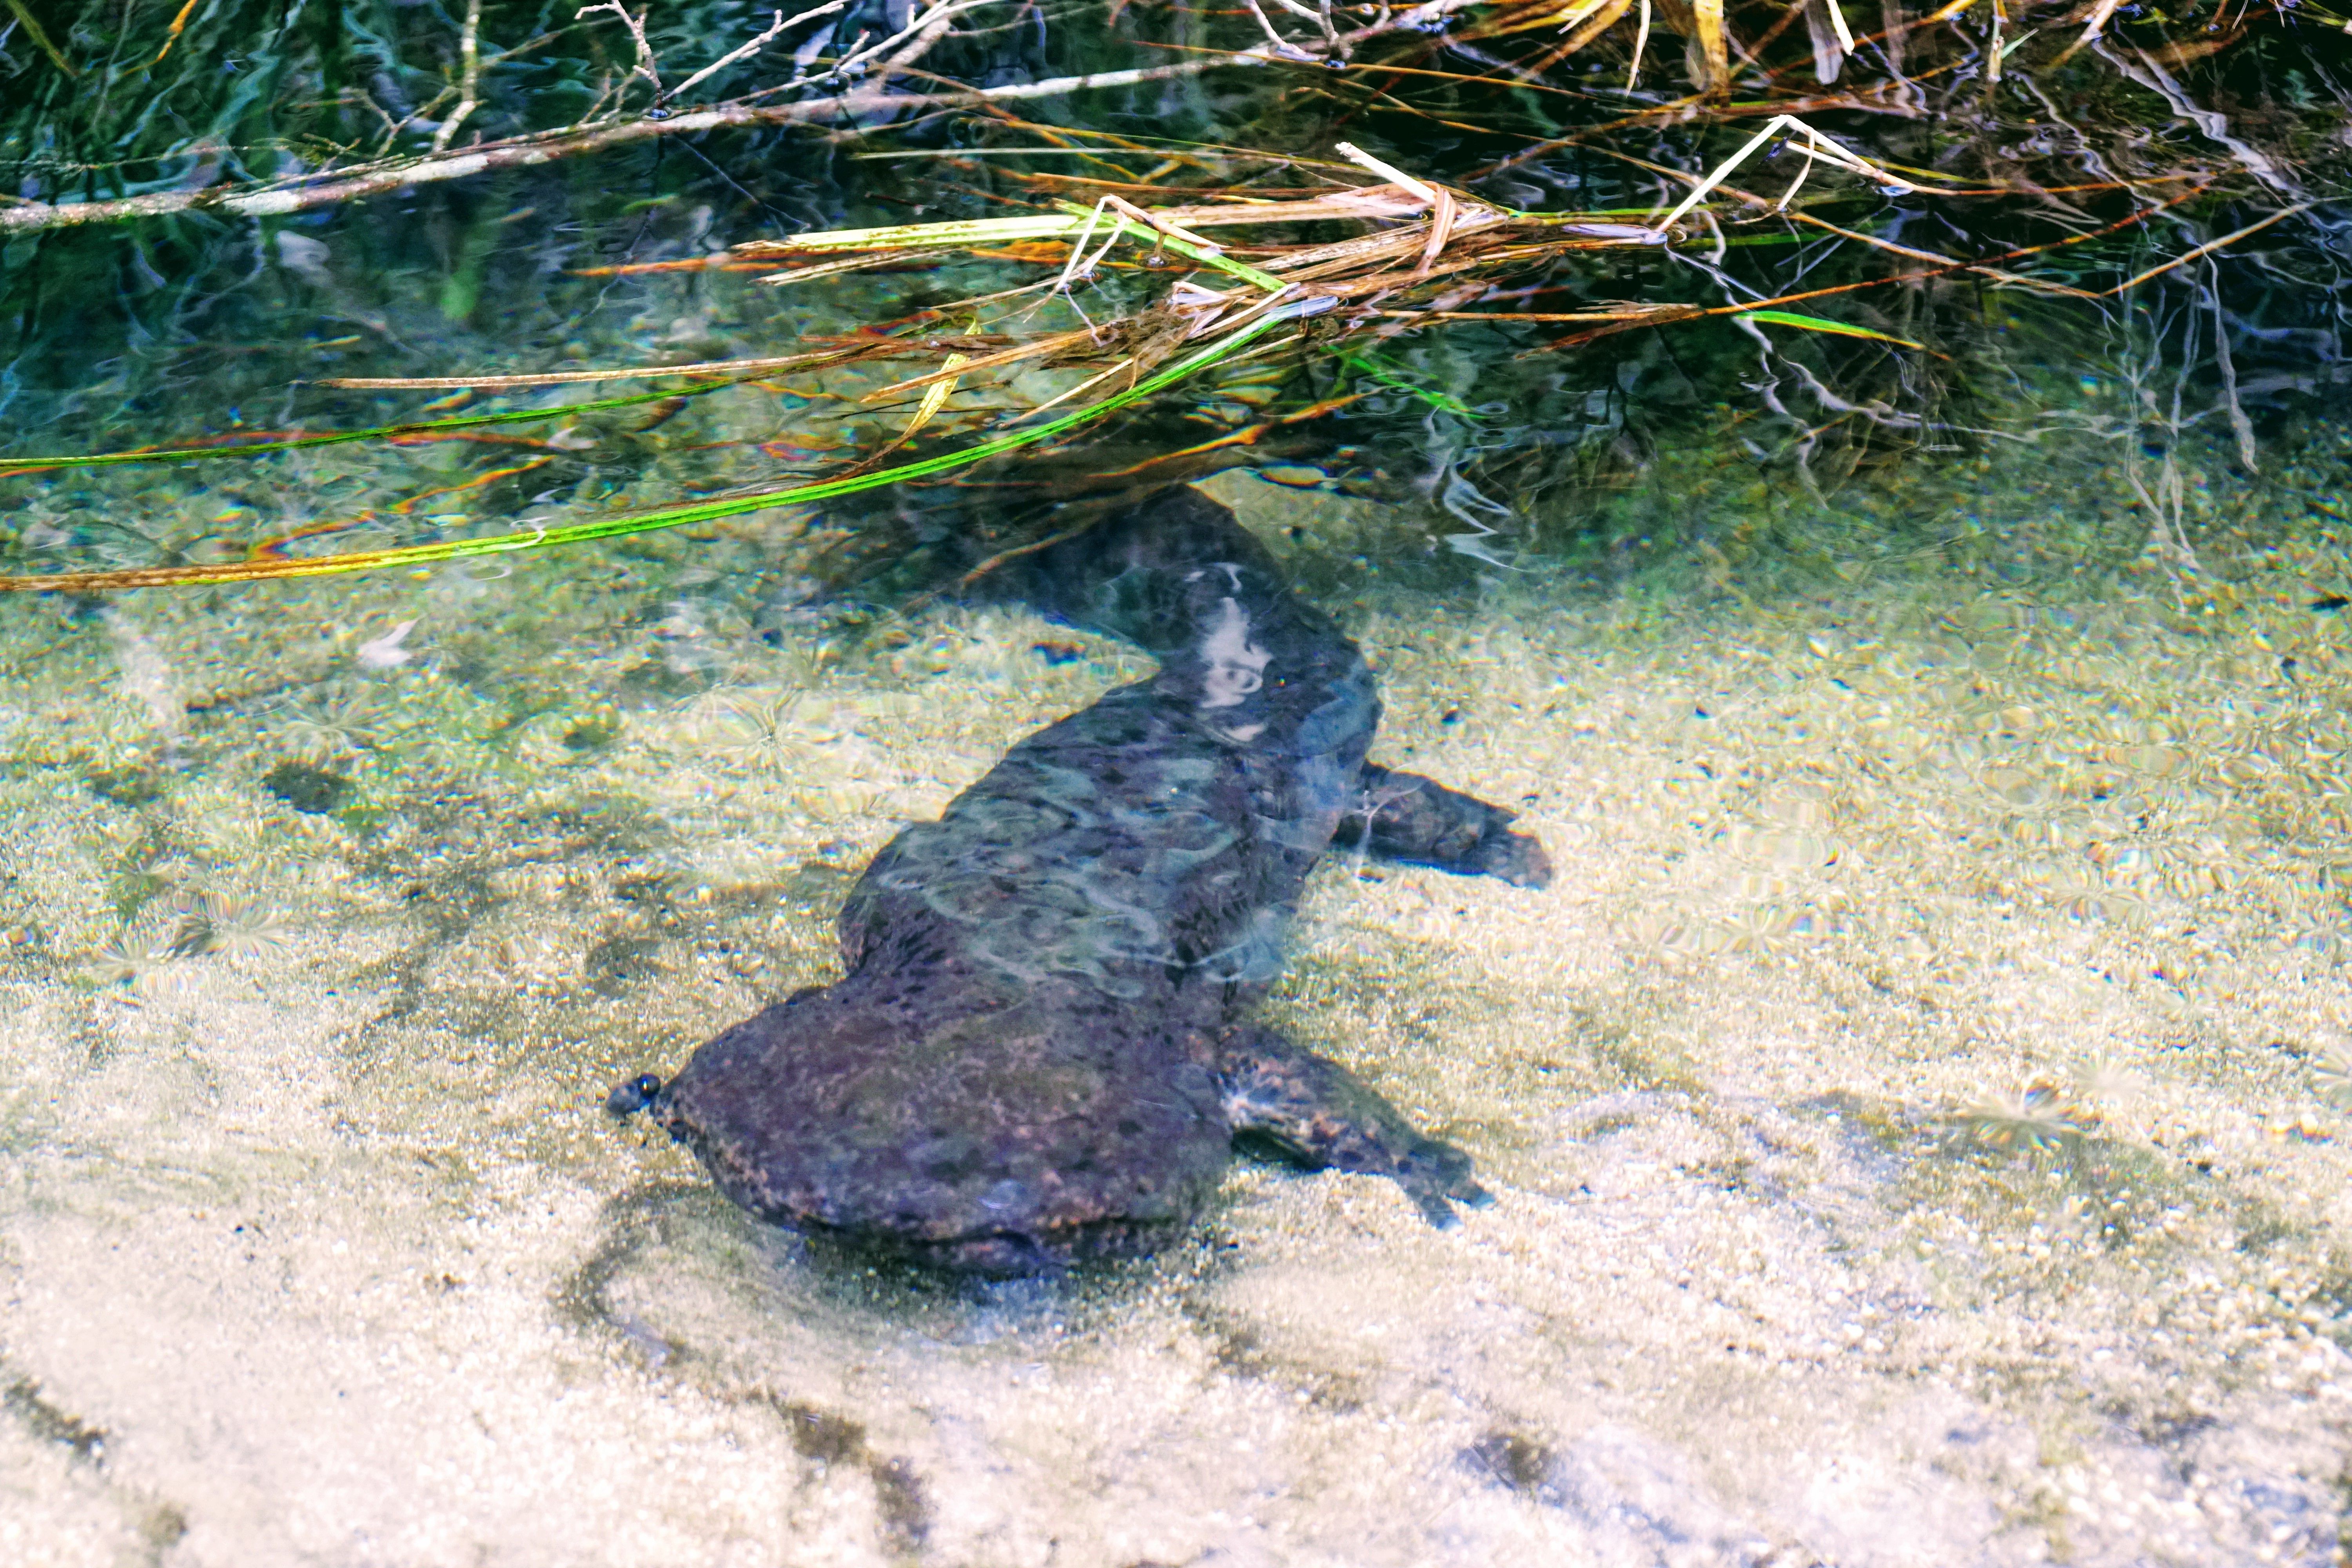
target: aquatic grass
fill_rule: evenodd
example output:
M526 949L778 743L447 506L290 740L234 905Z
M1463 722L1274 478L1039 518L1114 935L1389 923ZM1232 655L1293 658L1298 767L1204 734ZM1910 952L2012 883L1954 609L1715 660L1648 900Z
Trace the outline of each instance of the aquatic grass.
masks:
M1018 364L1061 369L1083 363L1092 374L1032 409L1023 445L1042 450L1085 421L1135 401L1114 395L1077 411L1075 423L1047 429L1039 421L1060 399L1092 395L1099 387L1128 392L1222 320L1230 328L1237 305L1267 294L1339 301L1296 337L1228 344L1223 362L1296 364L1339 350L1299 378L1306 407L1276 410L1274 420L1162 455L1168 460L1248 444L1275 423L1348 407L1347 400L1398 391L1450 421L1475 422L1466 403L1402 363L1420 349L1391 348L1377 360L1355 343L1389 342L1424 329L1474 323L1522 342L1525 328L1567 323L1581 330L1522 350L1523 358L1570 356L1615 334L1728 320L1870 345L1875 357L1849 358L1845 376L1900 382L1923 405L1945 396L1941 376L1921 361L1956 363L1934 333L1886 318L1909 311L1927 290L1894 306L1862 307L1862 321L1837 320L1836 296L1954 278L2085 303L2117 298L2201 264L2257 233L2308 208L2292 202L2210 240L2183 225L2183 237L2131 258L2126 249L2153 226L2148 220L2206 197L2206 206L2243 195L2244 180L2226 167L2158 170L2137 159L2126 178L2037 180L2005 164L1905 149L1898 159L1825 132L1820 115L1854 108L1864 62L1881 62L1900 77L1905 29L1925 25L1889 11L1880 55L1853 56L1850 28L1831 27L1837 58L1824 56L1817 16L1834 5L1805 6L1811 53L1772 54L1795 9L1752 28L1736 6L1662 8L1665 21L1696 45L1689 56L1698 93L1654 101L1629 99L1599 121L1538 123L1591 99L1583 76L1546 80L1543 74L1590 47L1612 29L1634 29L1630 88L1648 33L1651 5L1585 5L1562 9L1496 3L1423 5L1405 18L1344 32L1325 18L1319 34L1255 13L1260 40L1236 50L1230 37L1181 46L1203 52L1168 68L1021 83L1013 98L1175 80L1181 74L1236 65L1295 79L1305 98L1336 96L1353 113L1399 114L1529 142L1454 185L1342 142L1328 155L1279 153L1200 138L1117 134L1018 121L995 89L961 89L950 74L934 79L945 90L918 93L891 87L893 73L917 79L965 58L933 58L919 68L915 54L876 56L877 79L845 96L930 113L985 102L992 123L1053 144L1038 147L898 148L858 156L961 159L966 163L1024 153L1080 159L1077 174L1052 171L1006 173L1003 183L1024 186L1055 210L804 235L739 247L710 267L759 266L764 258L802 264L771 278L784 284L838 275L852 268L929 263L953 253L1016 264L1059 260L1058 277L946 306L926 303L907 320L873 328L866 342L836 341L809 353L695 365L438 378L335 378L324 384L354 390L433 385L509 390L640 375L710 380L673 391L351 431L236 433L121 453L0 459L0 474L235 457L362 441L404 444L461 437L474 426L572 417L632 403L667 403L780 372L810 374L887 355L965 356L866 396L866 405L897 394L920 395L899 429L855 468L807 483L497 538L395 543L385 549L327 553L320 541L352 525L330 518L253 551L254 560L194 563L129 535L87 545L89 570L25 574L0 582L12 592L205 584L421 564L709 521L759 507L837 500L876 484L937 479L958 464L1004 455L1011 436L982 440L958 457L878 466L898 447L944 426L971 428L975 376L1008 376ZM811 96L842 87L841 65L872 40L850 45L847 57L809 56L819 65L835 58L834 86L819 90L808 74L690 110L655 84L664 79L726 90L750 86L781 63L751 42L709 43L688 5L658 20L601 6L611 14L520 43L495 38L502 19L475 5L437 21L419 18L380 64L415 78L419 108L390 127L374 153L359 155L357 140L279 178L241 165L219 184L116 197L123 211L78 211L53 190L0 210L0 225L28 229L221 204L281 217L328 201L570 158L685 133L788 121ZM1587 309L1529 309L1532 296L1570 289L1563 265L1584 251L1618 252L1602 266L1648 273L1652 255L1721 263L1728 246L1826 237L1848 255L1893 258L1892 270L1776 294L1764 289L1717 303L1657 297L1593 302ZM1998 249L1956 242L1948 254L1899 244L1883 214L1833 223L1825 214L1837 203L1885 199L1954 213L1988 197L2126 192L2135 209L2117 217L2046 243ZM1825 438L1857 455L1871 442L1921 441L1929 426L1919 415L1884 415L1832 370L1791 363L1821 397L1848 405L1839 417L1786 422L1801 426L1785 444L1809 483ZM1086 316L1099 298L1110 303L1108 321L1087 320L1083 330L952 347L907 327L1017 296L1044 292ZM593 102L562 127L529 124L512 88L524 56L592 63L608 74ZM1588 158L1612 159L1626 174L1587 211L1534 211L1543 204L1514 196L1517 205L1493 199L1507 187L1480 184L1556 154L1579 163L1582 189L1599 193ZM2015 40L1988 42L1936 12L1938 62L1905 78L1905 90L1932 97L1940 115L1963 102L1970 60L1991 73L2021 46ZM221 42L211 17L185 36L126 16L121 29L147 28L136 55L183 74L193 52ZM966 3L934 5L920 14L925 48L980 40L999 26ZM1440 27L1460 46L1487 39L1517 53L1473 73L1436 69L1430 46L1404 31ZM1329 245L1276 244L1266 226L1286 223L1370 225L1371 231ZM1796 164L1784 191L1748 193L1733 183L1778 142L1775 154ZM1501 429L1460 438L1471 461L1509 460L1533 475L1539 449L1500 459L1482 450L1507 444ZM1192 269L1139 304L1131 281L1176 258ZM465 486L409 497L367 520L390 523ZM1824 85L1843 72L1839 92L1801 90L1789 75L1809 60ZM517 479L551 457L471 476L467 487ZM1740 145L1709 163L1696 163L1715 136L1736 129ZM1249 416L1215 403L1195 416L1230 427ZM583 270L613 275L678 268L677 259ZM1084 7L1049 9L1056 46ZM455 126L481 127L487 140L477 149L452 146ZM1671 151L1649 143L1686 121L1693 129ZM1826 350L1766 346L1767 363ZM1979 132L1997 127L1992 107L1968 109ZM1345 186L1336 177L1369 169L1381 184ZM358 81L348 58L320 69L340 80ZM1745 221L1789 231L1772 235L1726 233ZM705 153L709 168L750 196L747 187ZM336 114L357 108L354 88L336 98ZM2047 270L2021 275L2013 264L2036 257ZM824 8L775 26L814 26ZM1119 475L1147 471L1154 458L1109 470ZM451 528L467 521L452 513L432 521ZM479 219L457 246L468 256ZM803 466L824 459L769 452ZM1566 41L1527 36L1558 28ZM1248 178L1208 182L1246 167ZM292 112L288 100L273 100L272 113ZM1654 187L1659 199L1628 205Z
M31 475L52 469L111 468L135 464L242 458L363 442L413 445L451 437L454 433L496 426L538 423L695 396L744 384L756 376L733 374L706 384L535 409L496 411L440 420L401 423L347 431L229 433L169 445L111 453L0 458L0 475ZM763 374L780 367L803 365L832 357L824 354L805 354L770 360L734 362L719 366L651 367L616 373L584 372L577 375L504 379L503 384L544 385L611 379L645 379L673 375L698 376L752 370ZM363 387L375 384L415 385L408 381L386 384L330 379L318 384L336 387ZM433 384L500 385L501 378L461 380Z
M2352 1056L2340 1049L2330 1048L2321 1052L2310 1069L2313 1090L2322 1101L2338 1111L2352 1113Z
M233 958L260 955L284 946L290 937L285 922L273 908L259 899L238 897L215 889L205 889L174 900L181 916L168 942L171 952L184 956L216 954Z
M692 366L530 375L331 379L342 388L506 387L638 374L835 367L893 353L945 351L941 367L866 395L865 403L921 391L923 399L896 438L846 473L825 480L518 534L295 556L289 545L340 531L348 523L316 522L233 562L0 577L6 591L89 591L324 575L619 537L776 507L837 499L890 483L919 479L1049 440L1155 394L1196 371L1263 354L1255 341L1279 322L1330 311L1334 321L1314 329L1325 344L1364 332L1385 338L1421 313L1411 305L1371 311L1370 304L1421 293L1433 318L1483 319L1445 308L1490 291L1492 271L1537 266L1568 251L1668 243L1670 222L1723 180L1721 168L1655 227L1612 225L1475 204L1341 143L1351 159L1390 177L1387 185L1306 194L1298 199L1185 204L1144 209L1108 192L1090 209L1069 205L1060 214L809 234L740 247L757 256L827 255L845 250L929 254L958 247L985 255L1011 239L1061 238L1069 244L1055 291L1066 296L1123 241L1181 253L1260 293L1219 292L1186 278L1160 301L1129 317L979 353L978 319L961 338L913 342L892 334L803 354ZM1087 351L1117 357L1093 378L1028 411L1031 421L1060 401L1125 373L1128 388L1076 410L949 453L879 470L873 466L930 423L959 381L1031 360L1048 363ZM243 455L349 442L463 438L470 428L673 400L686 395L664 391L544 410L513 410L362 430L65 458L0 460L0 471ZM1426 208L1429 217L1334 245L1276 247L1263 267L1237 261L1196 231L1223 226L1406 217ZM1727 315L1843 332L1844 325L1775 309L1781 300L1728 307L1631 306L1570 317L1610 323L1561 342L1581 343L1605 331ZM1341 361L1370 380L1464 417L1467 407L1355 351ZM1160 363L1222 321L1226 333L1167 369ZM1926 346L1865 327L1848 334L1924 351ZM1891 179L1864 159L1840 152L1837 165ZM1831 144L1800 121L1781 117L1817 153ZM528 464L471 478L462 489L524 472ZM1986 271L1986 264L1949 258L1948 270ZM1872 284L1854 284L1784 297L1803 300ZM411 511L443 489L397 504L394 513ZM2019 247L2005 261L2049 247ZM2144 211L2100 233L2144 220Z
M1382 361L1380 357L1367 351L1344 351L1336 355L1339 363L1381 387L1402 393L1443 413L1469 420L1476 417L1469 405L1446 392L1426 386L1420 379Z
M184 956L166 945L157 946L132 938L128 933L100 947L92 956L85 975L92 984L102 990L121 987L144 995L168 989L173 966Z
M1021 240L1069 239L1072 247L1064 280L1091 268L1084 255L1099 232L1103 253L1122 238L1175 254L1271 292L1281 292L1286 280L1228 258L1223 250L1184 232L1180 225L1201 215L1190 207L1178 211L1148 210L1108 194L1092 209L1066 204L1063 212L1028 216L959 221L803 234L782 240L749 242L732 252L744 258L866 250L887 252L984 248ZM795 282L797 271L787 269L761 279L764 282ZM1210 214L1232 223L1251 221L1228 207ZM1122 211L1107 209L1116 200Z
M365 688L352 689L331 682L314 697L291 699L279 711L278 732L307 762L319 763L374 749L379 743L379 733L392 720L373 691Z
M2075 1152L2098 1128L2101 1119L2097 1111L2070 1096L2060 1085L2038 1078L2016 1092L1985 1094L1959 1113L1955 1123L1967 1140L1981 1147L2004 1152L2023 1152L2034 1157Z
M1773 310L1757 310L1733 315L1731 319L1736 321L1787 326L1802 330L1882 342L1934 354L1942 360L1949 357L1917 342L1860 326L1793 312Z
M831 704L814 693L791 689L759 703L733 696L722 697L715 705L706 731L711 750L788 775L810 759L816 748L841 738L841 731L831 721Z
M250 560L210 564L0 577L0 592L91 591L152 586L180 586L331 575L518 552L593 541L626 537L781 507L832 500L906 480L930 477L1050 439L1153 395L1205 366L1223 361L1282 323L1328 307L1328 296L1310 296L1264 310L1218 340L1146 380L1076 411L951 452L866 474L611 517L562 527L537 526L525 532L320 556Z

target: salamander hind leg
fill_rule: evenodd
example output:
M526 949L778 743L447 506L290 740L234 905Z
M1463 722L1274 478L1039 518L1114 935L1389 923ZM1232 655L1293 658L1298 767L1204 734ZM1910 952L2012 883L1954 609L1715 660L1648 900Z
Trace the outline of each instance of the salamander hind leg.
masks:
M1391 770L1367 763L1360 771L1361 805L1342 822L1333 842L1341 848L1361 847L1380 858L1430 866L1458 874L1494 876L1515 886L1540 888L1549 884L1553 869L1542 845L1533 837L1511 832L1509 812L1415 774Z
M1244 1026L1234 1030L1223 1044L1219 1076L1225 1113L1238 1142L1265 1144L1308 1169L1328 1168L1387 1176L1401 1185L1432 1224L1444 1228L1457 1222L1451 1205L1483 1205L1492 1199L1472 1178L1473 1161L1460 1150L1419 1133L1394 1107L1340 1065L1308 1052L1265 1029Z

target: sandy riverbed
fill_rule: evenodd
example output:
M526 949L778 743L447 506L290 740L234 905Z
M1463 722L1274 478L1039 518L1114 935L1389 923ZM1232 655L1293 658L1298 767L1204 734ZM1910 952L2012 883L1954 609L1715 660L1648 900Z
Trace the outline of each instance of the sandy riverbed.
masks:
M1270 540L1308 523L1299 572L1379 662L1390 714L1375 755L1524 808L1561 869L1549 892L1336 861L1318 873L1274 1016L1476 1155L1496 1204L1440 1234L1387 1183L1242 1165L1190 1247L1064 1283L957 1288L808 1248L732 1211L682 1153L597 1109L616 1078L667 1068L767 996L829 974L832 907L896 824L932 813L1017 736L1147 667L1121 647L1003 612L926 611L890 653L830 658L815 628L769 647L641 562L578 583L551 557L489 584L457 575L4 611L0 802L0 1557L16 1563L1813 1564L2340 1563L2351 1389L2345 883L2352 636L2310 603L2337 586L2326 542L2247 550L2187 584L2156 561L2015 585L1957 558L1823 574L1603 594L1529 573L1437 597L1349 573L1349 535L1390 526L1368 507L1230 476L1217 485Z

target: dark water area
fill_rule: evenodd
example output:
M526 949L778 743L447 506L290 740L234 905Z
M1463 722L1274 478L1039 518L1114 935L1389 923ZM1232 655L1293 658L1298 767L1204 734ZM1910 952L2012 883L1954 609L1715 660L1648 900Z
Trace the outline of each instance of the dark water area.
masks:
M858 1L814 17L710 3L629 14L520 4L70 7L0 9L0 1557L11 1563L2329 1563L2346 1561L2352 1405L2352 721L2345 390L2347 21L2313 8L1734 6L1719 70L1691 5L1306 10ZM1132 633L1049 617L1024 563L1096 516L1182 483L1230 508L1300 602L1364 652L1380 687L1371 758L1508 809L1549 856L1549 887L1330 848L1304 884L1258 1023L1345 1067L1411 1126L1463 1152L1494 1201L1440 1230L1398 1184L1249 1156L1150 1255L1009 1280L945 1274L746 1214L688 1152L605 1098L770 1005L843 973L834 920L886 844L939 817L1024 739L1160 668ZM1064 280L1069 233L915 236L890 252L791 250L796 235L1093 209L1108 196L1189 216ZM926 461L1109 399L1194 353L1189 374L1016 450L815 501L768 493ZM1373 205L1218 228L1218 204L1307 194ZM294 573L358 551L394 552L365 573Z

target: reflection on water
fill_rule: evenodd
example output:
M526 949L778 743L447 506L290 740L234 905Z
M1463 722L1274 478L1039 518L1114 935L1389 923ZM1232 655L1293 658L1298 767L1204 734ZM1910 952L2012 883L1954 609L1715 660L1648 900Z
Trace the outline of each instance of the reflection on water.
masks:
M915 584L898 555L940 543L938 498L762 513L643 541L340 581L0 604L0 1553L10 1562L2212 1563L2341 1562L2348 1365L2352 668L2340 492L2352 428L2305 401L2320 355L2250 332L2231 406L2179 312L2095 316L2041 301L1986 314L1942 384L1862 371L1876 416L1808 426L1810 353L1769 325L1634 338L1542 381L1495 337L1402 342L1326 433L1206 481L1374 662L1386 710L1372 756L1518 809L1558 868L1545 891L1334 853L1311 879L1265 1022L1348 1064L1420 1126L1471 1152L1496 1203L1439 1232L1389 1183L1237 1162L1202 1222L1158 1256L1034 1280L956 1280L758 1224L663 1136L604 1114L605 1090L838 967L831 921L869 858L1035 731L1154 668L1129 644ZM575 279L613 238L643 260L712 252L712 209L654 184L648 211L595 193L508 224L428 205L431 244L351 213L240 246L256 297L88 367L12 381L16 455L412 416L408 403L281 391L323 365L413 371L724 357L855 326L1001 275L856 276L789 298L726 273ZM331 447L260 460L14 476L0 483L12 560L37 567L374 542L761 483L895 431L850 404L902 371L826 392L779 382L427 444ZM1276 379L1245 365L1131 441L1162 450L1247 426Z

